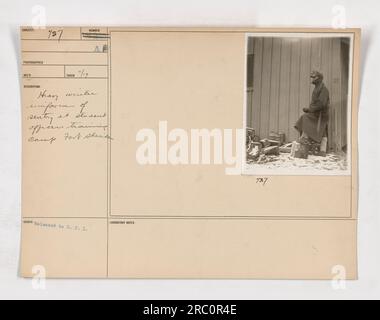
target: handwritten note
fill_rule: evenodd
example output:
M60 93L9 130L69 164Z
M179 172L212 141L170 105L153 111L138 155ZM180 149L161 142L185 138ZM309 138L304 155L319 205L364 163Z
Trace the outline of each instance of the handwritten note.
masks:
M59 140L68 142L81 141L92 139L111 139L108 133L107 112L98 110L92 103L98 94L97 92L89 89L83 88L73 91L69 90L61 92L41 88L38 90L34 90L36 93L32 103L27 106L26 119L28 122L28 127L29 133L27 141L30 143L42 143L53 144Z

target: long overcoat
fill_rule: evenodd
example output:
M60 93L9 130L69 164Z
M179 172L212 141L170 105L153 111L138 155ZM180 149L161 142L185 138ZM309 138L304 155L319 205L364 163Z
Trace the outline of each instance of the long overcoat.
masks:
M323 83L319 84L321 85L315 87L312 96L312 100L309 107L308 111L303 114L296 123L295 127L300 133L305 132L308 136L310 138L319 143L320 143L322 139L326 132L329 119L329 114L330 100L329 91Z

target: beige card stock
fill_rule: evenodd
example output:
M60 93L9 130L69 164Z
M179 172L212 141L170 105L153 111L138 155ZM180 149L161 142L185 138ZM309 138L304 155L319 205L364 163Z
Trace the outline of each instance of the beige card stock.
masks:
M357 122L359 74L360 30L217 28L163 28L73 27L37 29L22 27L21 32L22 66L23 156L21 274L26 278L42 273L51 278L125 278L308 279L357 278L356 228L357 224ZM328 132L329 152L326 158L310 156L308 160L293 159L290 155L261 156L268 163L282 161L287 164L287 173L256 166L245 172L246 129L253 126L259 141L267 136L266 131L282 132L282 123L286 124L286 143L294 141L293 120L302 115L303 100L308 103L313 91L308 80L312 69L322 70L331 101ZM340 173L325 166L342 156L347 167ZM315 164L318 168L310 174L301 169Z

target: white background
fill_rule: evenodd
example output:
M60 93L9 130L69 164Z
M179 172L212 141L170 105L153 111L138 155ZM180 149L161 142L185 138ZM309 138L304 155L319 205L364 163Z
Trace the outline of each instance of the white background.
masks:
M223 299L314 298L318 299L363 298L380 298L380 249L379 194L379 119L379 87L380 27L379 18L380 4L379 0L322 0L316 1L294 0L185 0L108 0L104 1L90 0L67 0L63 1L49 0L0 0L0 197L0 298L94 298L127 299ZM334 20L334 5L343 5L346 11L346 22L348 27L359 27L363 29L361 91L359 114L360 180L359 262L360 281L348 282L345 290L334 290L331 282L307 281L141 281L77 280L47 281L45 290L34 290L31 281L18 278L20 223L21 148L19 60L19 26L33 24L33 8L37 4L46 8L46 23L52 25L188 26L286 26L331 27Z

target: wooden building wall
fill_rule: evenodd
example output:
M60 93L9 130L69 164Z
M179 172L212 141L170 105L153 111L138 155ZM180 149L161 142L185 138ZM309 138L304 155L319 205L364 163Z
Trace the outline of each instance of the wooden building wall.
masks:
M261 138L267 137L271 131L285 133L287 141L292 141L298 138L298 133L294 128L294 124L302 113L302 109L309 106L314 86L310 82L310 74L312 70L318 70L324 74L324 82L329 90L331 103L330 110L330 121L328 130L330 150L340 151L347 143L347 105L349 54L349 39L345 40L338 38L271 38L250 38L248 45L247 100L247 125L254 129Z

